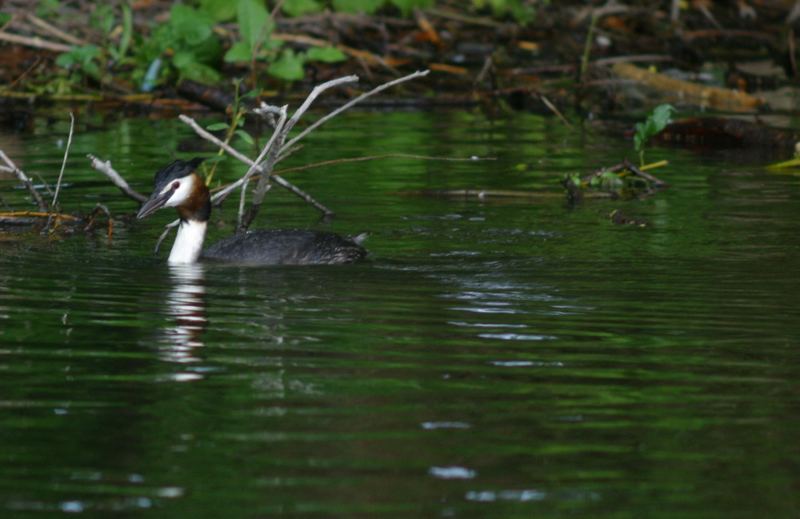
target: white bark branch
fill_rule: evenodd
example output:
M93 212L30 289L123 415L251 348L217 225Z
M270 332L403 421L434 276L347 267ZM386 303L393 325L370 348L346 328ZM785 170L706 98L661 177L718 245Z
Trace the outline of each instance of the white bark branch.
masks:
M131 188L122 176L112 168L110 161L104 161L91 154L86 155L90 160L93 168L107 176L111 181L115 185L128 197L140 203L142 203L147 200L147 197Z
M183 114L179 116L181 121L190 126L198 135L222 148L232 156L238 160L251 166L255 163L250 159L231 146L225 143L204 129L193 119ZM326 215L331 215L335 213L317 201L312 197L303 191L281 177L276 175L271 175L272 180L279 185L287 189L307 202L311 204ZM219 193L212 198L212 203L218 206ZM264 174L264 169L256 164L256 169L260 174Z
M277 163L287 156L287 152L299 141L311 132L329 120L369 97L398 84L420 77L426 76L430 70L418 71L381 85L353 99L342 106L313 123L281 148Z
M0 151L0 158L17 178L27 189L36 203L40 211L44 212L48 210L47 204L32 184L31 179L21 170L14 163L1 149Z

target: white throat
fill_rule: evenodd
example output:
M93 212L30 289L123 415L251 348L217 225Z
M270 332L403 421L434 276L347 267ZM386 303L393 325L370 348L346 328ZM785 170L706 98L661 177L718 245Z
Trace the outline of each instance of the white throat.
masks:
M168 259L168 263L173 264L189 264L197 262L202 250L205 235L207 227L207 222L186 220L181 222L178 228L177 235L172 248Z

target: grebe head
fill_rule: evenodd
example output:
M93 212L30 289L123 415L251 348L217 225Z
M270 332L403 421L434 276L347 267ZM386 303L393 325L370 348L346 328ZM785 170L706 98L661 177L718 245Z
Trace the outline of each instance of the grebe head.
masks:
M194 158L188 161L176 160L160 170L155 174L154 185L154 190L149 199L144 202L136 217L142 219L165 207L177 207L183 220L191 219L198 219L207 220L208 191L203 181L196 173L196 169L204 158Z

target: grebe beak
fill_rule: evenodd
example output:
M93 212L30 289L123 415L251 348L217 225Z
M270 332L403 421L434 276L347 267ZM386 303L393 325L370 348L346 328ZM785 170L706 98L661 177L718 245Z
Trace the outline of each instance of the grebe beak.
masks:
M171 187L170 189L162 193L158 192L159 191L154 192L148 200L144 202L137 214L137 219L142 219L150 215L159 209L162 208L174 193L176 189L175 187Z

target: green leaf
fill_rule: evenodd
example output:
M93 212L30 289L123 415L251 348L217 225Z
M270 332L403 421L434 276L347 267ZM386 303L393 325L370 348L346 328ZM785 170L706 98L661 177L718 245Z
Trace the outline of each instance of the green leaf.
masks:
M173 65L180 70L182 68L187 66L196 61L193 53L189 51L178 51L173 55L172 62Z
M306 58L309 61L318 61L328 63L332 63L344 61L347 59L345 54L337 48L333 47L312 47L307 51Z
M287 14L293 17L311 13L319 12L323 10L323 6L315 0L285 0L282 9Z
M131 8L129 4L122 4L122 26L123 30L121 35L118 49L118 53L120 58L124 57L130 45L132 34L133 24Z
M249 62L252 58L252 50L249 44L243 41L239 41L234 44L227 52L224 57L224 61L229 63L244 62Z
M242 40L248 44L251 49L255 49L262 42L268 40L273 28L274 24L265 7L263 1L255 0L239 0L237 8L237 19Z
M392 4L399 8L404 15L408 15L413 9L418 8L425 8L430 7L434 4L432 0L391 0Z
M274 77L288 81L301 80L304 76L303 64L305 56L301 53L297 54L291 49L284 49L278 59L269 66L268 73Z
M4 25L9 22L12 18L12 15L8 13L0 13L0 25Z
M671 121L671 115L675 112L675 108L668 104L663 104L656 107L647 118L644 123L637 123L635 126L634 143L634 147L637 152L641 153L646 143L654 136L661 132Z
M359 12L369 14L373 13L384 4L384 0L333 0L333 6L336 11L347 12Z
M57 15L60 5L60 0L41 0L37 3L36 12L37 16L43 18L47 18L53 15Z
M674 107L668 104L663 104L658 106L654 109L651 117L654 122L657 133L663 130L671 121L671 116L675 109Z
M203 42L212 35L213 20L209 14L181 4L174 4L171 10L170 25L174 31L174 36L179 39L183 40L190 45L197 45Z
M242 129L238 129L234 132L248 144L250 145L254 145L254 140L250 134L244 130Z
M215 69L197 61L195 55L189 51L179 51L173 56L172 63L179 72L181 77L206 84L212 84L217 82L221 79L220 75Z
M205 84L215 84L221 80L221 75L217 70L204 64L196 62L191 62L186 66L179 69L182 77Z
M65 68L71 68L75 66L90 74L94 74L99 73L99 69L94 61L101 53L100 49L95 45L75 46L69 51L58 56L56 60L56 64Z
M221 22L231 20L236 16L237 10L237 3L230 0L200 0L200 5L203 11L207 13L216 21Z
M224 122L217 122L219 123L214 123L207 126L206 125L206 130L211 131L216 131L225 130L229 127L228 123Z
M89 18L90 25L100 30L105 34L110 33L114 25L114 19L113 6L106 4L98 3Z

